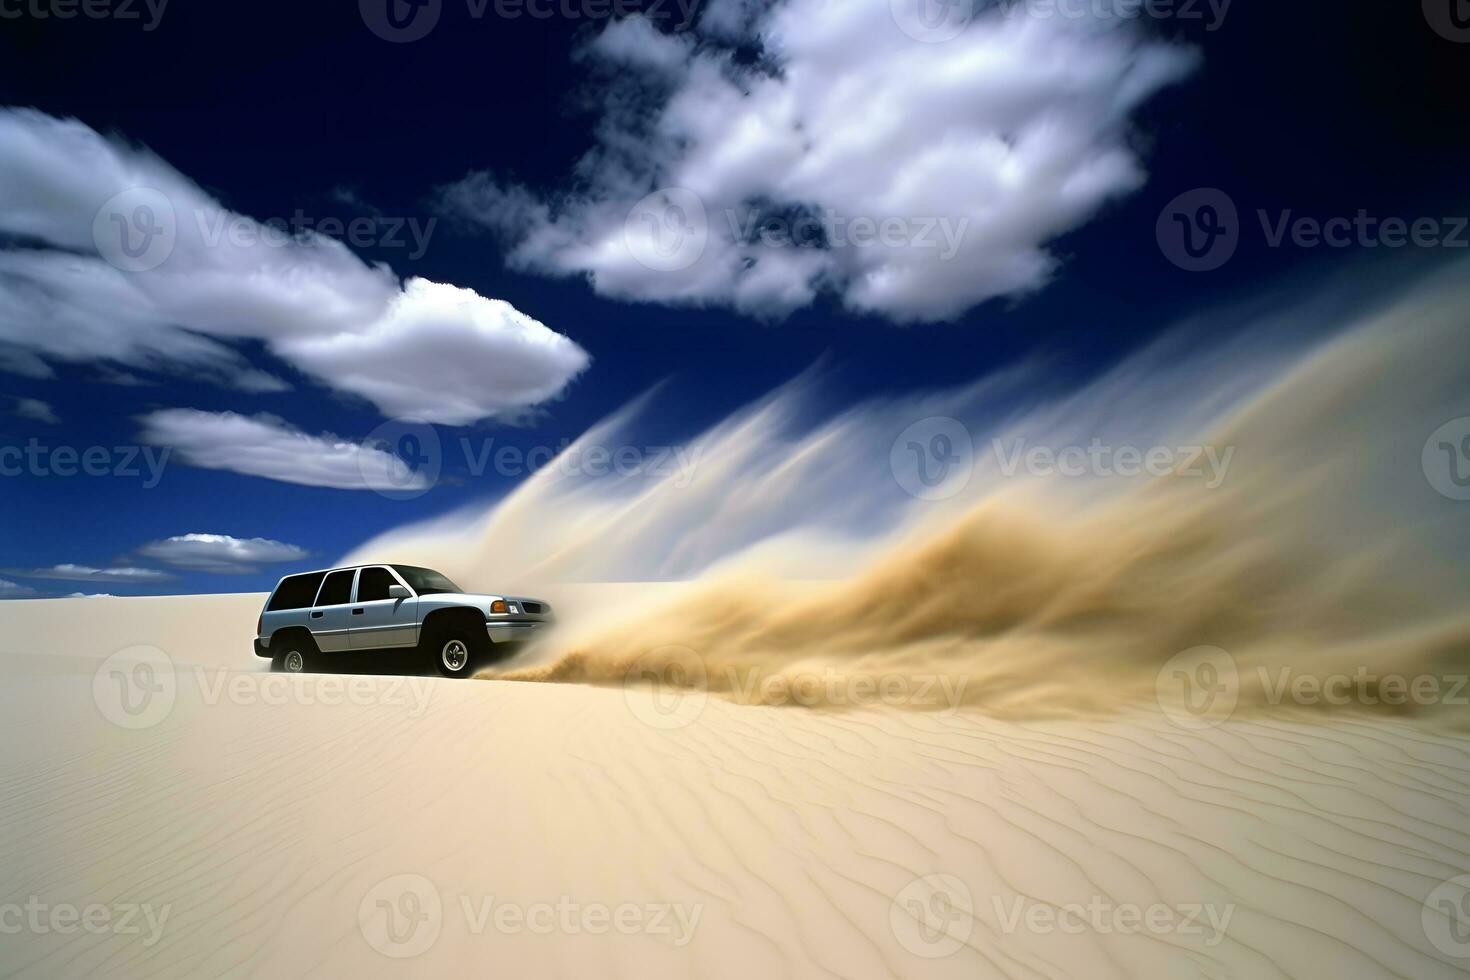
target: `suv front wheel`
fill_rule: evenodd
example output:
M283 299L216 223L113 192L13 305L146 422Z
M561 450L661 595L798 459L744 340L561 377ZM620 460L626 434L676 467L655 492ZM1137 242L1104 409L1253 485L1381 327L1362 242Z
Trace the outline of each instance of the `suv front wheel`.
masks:
M483 634L483 626L478 636L467 624L456 623L432 630L425 645L434 659L436 668L443 676L451 678L463 678L471 676L488 640Z

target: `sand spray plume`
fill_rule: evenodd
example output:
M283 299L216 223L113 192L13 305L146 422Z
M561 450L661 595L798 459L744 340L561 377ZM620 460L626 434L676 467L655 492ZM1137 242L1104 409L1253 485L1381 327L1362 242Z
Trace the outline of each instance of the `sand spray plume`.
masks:
M567 622L543 644L483 673L509 679L621 684L634 669L673 667L676 679L740 701L842 706L817 680L941 678L950 701L1017 718L1111 712L1153 702L1161 669L1183 651L1207 645L1230 653L1239 711L1298 706L1397 711L1424 708L1453 723L1470 714L1446 697L1470 667L1470 619L1463 602L1470 579L1470 502L1448 498L1427 477L1426 439L1442 425L1470 412L1470 289L1449 278L1430 279L1359 322L1321 324L1314 344L1282 344L1261 336L1186 355L1166 341L1072 393L1042 387L1042 366L1022 366L958 391L871 402L814 425L805 421L805 378L703 433L696 478L677 489L668 479L590 479L543 471L480 517L474 536L414 526L369 543L358 556L429 563L470 581L522 581L555 601L570 582L678 580L679 586L624 584L608 602L569 604ZM973 436L974 460L963 491L939 500L917 499L895 481L889 454L904 427L935 415L960 420ZM1071 477L1025 464L1006 472L1008 448L1019 443L1053 461L1068 447L1184 449L1167 476L1097 468ZM1376 696L1386 674L1439 681L1438 700L1391 704ZM1357 678L1347 703L1302 697L1291 684L1299 678ZM605 443L626 438L644 405L615 415L584 438ZM1182 465L1201 446L1229 464L1216 483ZM807 697L792 697L793 685L808 681Z

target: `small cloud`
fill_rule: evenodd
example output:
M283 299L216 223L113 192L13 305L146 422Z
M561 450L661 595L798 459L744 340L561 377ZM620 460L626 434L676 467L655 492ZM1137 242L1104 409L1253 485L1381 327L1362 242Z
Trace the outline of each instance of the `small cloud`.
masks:
M61 420L56 414L51 405L42 400L29 398L18 398L16 406L12 414L18 417L50 424L60 424Z
M119 583L150 583L172 580L174 576L157 570L135 567L120 567L100 568L70 563L62 563L51 567L26 570L10 570L10 573L24 577L65 581L93 581Z
M295 545L260 537L244 539L222 534L190 533L153 542L139 549L138 553L144 557L185 569L216 574L244 574L256 572L260 564L296 561L308 556L308 551Z
M35 589L6 580L0 578L0 600L30 598L39 595Z
M157 382L147 380L132 373L114 368L104 364L98 366L98 382L127 387L143 387L156 386Z

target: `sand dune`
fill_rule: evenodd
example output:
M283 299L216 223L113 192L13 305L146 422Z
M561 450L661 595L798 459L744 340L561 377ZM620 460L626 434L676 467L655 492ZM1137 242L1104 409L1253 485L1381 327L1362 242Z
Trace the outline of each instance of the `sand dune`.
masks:
M1470 740L1407 721L1262 715L1190 732L1151 712L1090 721L1001 722L972 710L811 712L608 687L264 674L245 649L257 596L7 603L6 635L26 638L5 652L0 854L0 973L9 976L493 976L1090 977L1462 977L1470 947L1452 944L1470 925L1447 879L1470 872ZM145 621L168 648L170 707L112 723L118 705L94 688L94 672L119 646L146 642ZM98 934L48 918L56 907L91 907ZM45 927L12 931L31 902ZM131 905L139 932L109 932Z

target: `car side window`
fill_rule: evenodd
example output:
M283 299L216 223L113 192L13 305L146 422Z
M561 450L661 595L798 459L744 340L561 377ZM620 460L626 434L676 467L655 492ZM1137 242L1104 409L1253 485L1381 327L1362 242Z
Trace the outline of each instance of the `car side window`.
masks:
M388 569L379 567L362 569L359 579L356 602L360 603L381 600L389 599L389 587L398 583Z
M327 576L317 600L316 606L324 606L345 604L351 601L351 592L354 570L335 571Z
M310 573L302 575L288 577L281 582L269 603L267 611L279 611L305 608L310 606L322 579L322 573Z

